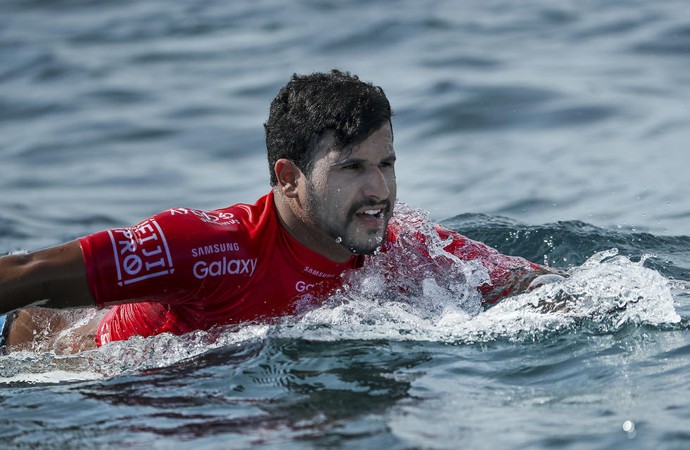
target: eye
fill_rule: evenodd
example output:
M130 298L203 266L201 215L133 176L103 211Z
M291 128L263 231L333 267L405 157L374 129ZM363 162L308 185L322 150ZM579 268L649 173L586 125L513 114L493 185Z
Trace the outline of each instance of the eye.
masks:
M380 167L385 168L393 168L395 164L395 160L386 160L388 161L383 161L380 163Z
M348 170L358 171L359 170L362 168L362 164L360 163L350 163L343 166L342 167L343 169Z

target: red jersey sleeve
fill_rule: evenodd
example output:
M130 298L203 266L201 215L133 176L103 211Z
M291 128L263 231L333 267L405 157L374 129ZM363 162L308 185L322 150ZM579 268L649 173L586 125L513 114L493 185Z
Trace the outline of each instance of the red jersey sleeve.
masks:
M155 302L171 304L179 304L191 301L198 297L204 283L204 277L198 276L200 270L210 270L195 263L194 252L203 244L210 234L219 233L222 245L238 245L235 240L240 233L227 233L238 230L239 223L230 212L217 212L213 215L183 208L169 210L149 218L132 227L118 228L102 231L80 239L81 246L86 268L89 287L98 307L102 308L118 304L136 302ZM253 270L251 261L244 261L244 268L239 259L236 267L229 264L223 270L236 269L238 275L237 279L241 282L243 271L249 276Z
M487 269L491 281L480 286L480 290L486 303L493 304L503 298L520 291L524 290L534 271L539 270L540 266L521 257L505 255L490 247L480 242L472 240L456 232L437 226L436 231L443 240L450 239L450 243L444 249L462 260L478 262Z

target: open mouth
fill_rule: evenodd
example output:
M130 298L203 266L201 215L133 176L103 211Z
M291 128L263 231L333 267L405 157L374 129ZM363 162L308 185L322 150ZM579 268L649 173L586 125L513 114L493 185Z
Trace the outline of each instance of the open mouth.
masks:
M383 209L367 209L357 214L364 217L377 218L382 218L383 216Z
M386 208L369 208L356 213L356 217L361 221L365 223L368 223L374 226L379 227L384 219Z
M380 229L386 220L391 210L390 202L384 201L383 202L361 203L351 211L351 217L356 218L358 222L362 225L373 228Z

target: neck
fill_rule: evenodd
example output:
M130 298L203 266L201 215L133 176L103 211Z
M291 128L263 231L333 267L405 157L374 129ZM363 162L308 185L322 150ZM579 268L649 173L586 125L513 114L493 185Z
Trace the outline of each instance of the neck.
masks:
M334 262L343 263L349 260L354 255L350 251L337 243L309 222L307 217L304 217L304 208L298 204L299 200L285 196L280 190L274 188L274 200L279 221L288 234L301 244Z

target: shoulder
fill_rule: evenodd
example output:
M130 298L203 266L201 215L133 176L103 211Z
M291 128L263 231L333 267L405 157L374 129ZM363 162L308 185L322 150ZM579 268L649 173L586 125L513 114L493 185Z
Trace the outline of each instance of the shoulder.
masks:
M217 228L226 231L237 231L255 228L264 217L272 212L273 208L272 198L267 195L262 197L254 204L247 204L241 203L218 209L206 210L182 207L171 208L153 216L142 223L153 220L167 225L184 224L184 226L191 226L205 228L210 230Z

